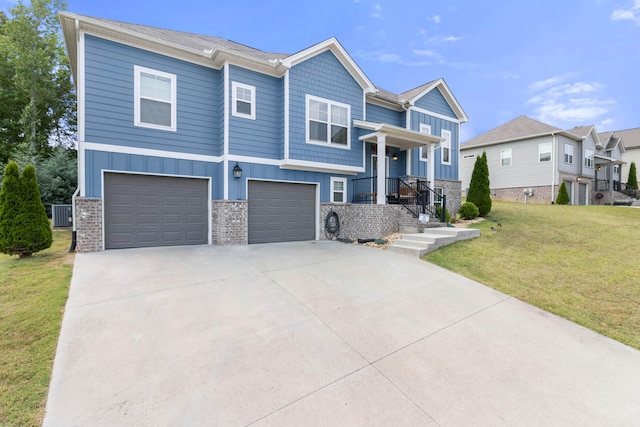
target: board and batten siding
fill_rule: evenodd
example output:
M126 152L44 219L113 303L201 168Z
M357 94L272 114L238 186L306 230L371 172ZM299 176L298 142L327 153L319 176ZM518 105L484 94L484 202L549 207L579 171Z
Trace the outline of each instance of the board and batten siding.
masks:
M213 155L222 155L222 143L220 126L222 115L222 73L219 71L86 34L85 42L85 140L91 142L196 154ZM134 126L134 69L136 65L176 75L177 83L177 128L175 132Z
M442 94L439 88L435 88L414 102L414 105L419 108L426 110L455 119L458 118Z
M331 177L347 178L347 195L349 202L351 199L351 184L349 181L354 176L346 175L307 171L286 169L282 169L278 166L244 162L241 165L243 170L243 174L242 178L236 179L230 176L229 181L229 200L246 200L247 196L247 179L304 183L315 184L320 184L320 202L330 202L330 181Z
M451 131L451 138L450 165L442 164L441 159L441 149L435 150L434 169L435 179L446 180L458 180L459 172L458 158L459 140L459 124L455 122L432 116L415 110L410 110L410 121L411 130L420 132L420 124L426 124L431 126L431 134L440 137L442 129ZM416 176L427 177L427 162L420 161L420 149L412 149L411 160L411 174Z
M491 189L529 187L552 185L553 161L539 163L539 144L553 141L553 136L544 136L538 138L495 145L466 149L462 149L460 157L460 176L463 191L468 188L476 158L486 150L490 184ZM512 159L511 166L501 167L501 150L512 148ZM466 157L474 153L476 157ZM558 183L556 176L556 184Z
M222 191L220 170L222 169L221 164L208 162L140 155L90 150L85 150L86 172L86 197L102 198L102 170L152 174L203 177L212 177L213 182L212 189L212 199L222 199Z
M284 122L283 79L273 77L231 65L229 69L229 128L230 154L275 159L282 159L284 155L284 141L283 136ZM233 109L233 95L232 81L248 85L255 86L255 119L251 119L235 116L231 113Z
M292 159L342 165L361 167L363 158L363 143L358 140L358 134L352 126L353 119L363 120L363 90L331 51L327 50L292 67L289 72L289 154ZM306 143L306 95L310 95L341 103L350 105L350 149Z
M382 123L389 124L400 127L404 128L406 124L405 113L392 110L377 105L366 103L366 121L377 123Z

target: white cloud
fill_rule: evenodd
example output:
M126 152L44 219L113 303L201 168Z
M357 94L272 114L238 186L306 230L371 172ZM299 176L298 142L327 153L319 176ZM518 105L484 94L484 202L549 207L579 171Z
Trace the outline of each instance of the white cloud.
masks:
M451 43L456 42L463 39L463 37L453 36L449 35L451 36L437 36L427 39L427 43L438 43L447 42Z
M630 9L615 9L612 13L610 17L612 21L621 20L631 20L635 22L640 25L640 0L634 0L633 5Z
M440 15L436 15L431 18L428 18L437 24L439 24L441 22L441 18Z
M414 49L413 51L412 49L412 53L419 56L435 57L439 56L438 52L435 52L437 51L431 49L427 50Z
M535 116L538 120L548 123L568 122L573 125L583 125L594 123L609 112L615 103L612 99L604 98L600 95L603 90L603 85L598 82L565 82L572 74L567 74L559 76L555 76L536 82L528 86L529 91L536 92L527 100L526 104L534 108Z
M386 54L379 54L378 59L382 62L398 62L402 59L399 55L395 54L388 54L384 53Z

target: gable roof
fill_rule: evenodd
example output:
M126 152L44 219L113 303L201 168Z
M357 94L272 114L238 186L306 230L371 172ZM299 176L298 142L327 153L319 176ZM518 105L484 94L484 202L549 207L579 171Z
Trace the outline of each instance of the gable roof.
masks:
M522 115L514 119L482 134L463 143L460 148L462 150L481 146L485 146L509 142L541 136L557 134L561 134L577 140L582 138L572 133L525 116L526 115Z
M604 132L599 134L600 141L602 142L605 151L614 151L618 146L623 154L626 151L625 144L623 140L617 132Z
M626 149L640 148L640 127L630 129L617 131L613 132L617 137L621 138Z

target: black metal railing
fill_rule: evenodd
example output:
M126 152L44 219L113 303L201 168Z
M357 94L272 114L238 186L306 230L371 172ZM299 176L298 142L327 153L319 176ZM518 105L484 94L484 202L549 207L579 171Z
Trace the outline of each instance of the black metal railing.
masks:
M429 214L440 219L442 222L446 222L446 195L440 193L429 187L429 182L425 180L406 181L399 178L386 178L384 193L387 204L399 204L412 213L414 217L418 218L421 214ZM352 203L367 204L375 204L378 196L377 177L373 177L359 178L352 180Z

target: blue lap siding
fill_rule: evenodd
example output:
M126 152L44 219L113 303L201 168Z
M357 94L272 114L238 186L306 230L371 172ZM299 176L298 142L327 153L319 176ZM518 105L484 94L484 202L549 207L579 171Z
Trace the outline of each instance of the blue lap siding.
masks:
M441 149L437 149L435 152L434 174L436 179L449 180L458 180L459 124L454 122L415 111L410 111L411 129L419 132L421 123L426 124L431 126L431 134L437 136L441 136L442 129L451 131L451 140L450 165L441 164ZM419 161L420 155L419 149L413 149L412 152L411 170L413 175L427 177L427 162Z
M85 140L89 142L208 155L220 155L222 151L221 127L222 119L222 72L96 37L87 35L85 41ZM134 65L177 75L177 131L158 130L134 126Z
M433 112L442 115L456 119L456 115L438 88L435 88L414 102L414 105L419 108Z

